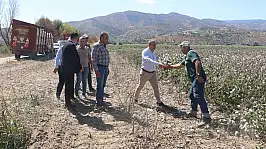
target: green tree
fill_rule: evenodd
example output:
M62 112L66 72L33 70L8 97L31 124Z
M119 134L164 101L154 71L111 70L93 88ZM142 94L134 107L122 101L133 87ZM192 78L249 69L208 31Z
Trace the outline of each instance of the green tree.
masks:
M66 34L70 34L74 32L80 33L79 30L77 30L72 26L66 23L63 23L63 28L62 26L63 30L63 33Z
M50 29L54 29L54 27L53 22L48 18L43 16L35 22L35 24L43 27L46 28Z

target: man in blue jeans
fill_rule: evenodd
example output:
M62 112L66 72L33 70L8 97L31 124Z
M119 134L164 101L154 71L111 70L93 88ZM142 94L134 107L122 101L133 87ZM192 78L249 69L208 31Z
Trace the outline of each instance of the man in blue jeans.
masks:
M106 84L107 78L109 74L109 63L110 61L109 52L106 46L108 43L108 33L104 32L100 34L100 41L95 44L92 50L92 58L94 69L96 76L96 81L97 85L96 92L96 96L97 106L105 106L105 104L103 100L104 96L104 88Z
M199 103L200 107L200 108L203 115L203 122L198 125L204 125L211 122L211 119L207 105L207 103L204 97L204 87L206 80L206 76L205 72L202 67L200 58L196 52L190 48L190 44L188 41L184 41L179 45L181 49L181 50L185 55L184 59L180 64L172 65L168 65L166 69L175 68L177 69L185 67L188 74L188 76L192 83L192 88L191 86L190 93L191 107L192 109L190 114L189 112L189 116L194 117L198 116L197 115L197 107Z
M82 72L77 73L77 80L75 86L75 94L77 98L79 96L78 93L80 86L81 81L82 83L82 96L85 97L86 97L86 92L87 80L88 72L90 71L88 67L89 65L90 52L86 46L87 42L87 37L85 36L83 36L79 38L79 45L77 47L77 51L79 55L80 59L80 63L82 67Z

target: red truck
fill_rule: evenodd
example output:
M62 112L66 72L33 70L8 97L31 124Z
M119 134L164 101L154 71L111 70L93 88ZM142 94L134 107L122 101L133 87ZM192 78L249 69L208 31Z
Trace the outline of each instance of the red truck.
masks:
M70 36L70 34L63 34L64 38L64 40L68 40Z
M37 25L13 19L12 22L12 30L10 46L12 50L12 53L15 54L15 58L20 58L21 56L22 55L29 56L34 59L36 58L37 54L37 53L44 54L55 53L55 52L53 48L53 31L50 29L45 28Z

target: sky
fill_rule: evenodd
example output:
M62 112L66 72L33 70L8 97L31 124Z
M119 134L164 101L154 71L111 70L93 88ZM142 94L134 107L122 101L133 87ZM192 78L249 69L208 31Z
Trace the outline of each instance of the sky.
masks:
M19 4L19 15L15 18L21 20L31 23L34 23L37 19L43 16L47 17L53 20L58 18L64 22L71 21L77 21L87 19L98 16L102 16L116 12L120 12L129 10L138 11L149 13L158 13L156 14L174 12L182 14L201 19L205 18L209 18L223 20L235 20L258 19L262 19L266 20L266 11L265 13L266 0L75 0L77 1L71 0L18 0Z

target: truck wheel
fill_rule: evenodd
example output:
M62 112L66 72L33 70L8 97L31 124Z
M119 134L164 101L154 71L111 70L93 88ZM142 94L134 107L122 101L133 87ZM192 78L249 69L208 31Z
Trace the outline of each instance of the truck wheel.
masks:
M38 59L37 58L37 52L33 52L32 54L31 52L30 58L34 60Z
M21 55L17 54L15 54L15 59L20 59Z

